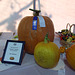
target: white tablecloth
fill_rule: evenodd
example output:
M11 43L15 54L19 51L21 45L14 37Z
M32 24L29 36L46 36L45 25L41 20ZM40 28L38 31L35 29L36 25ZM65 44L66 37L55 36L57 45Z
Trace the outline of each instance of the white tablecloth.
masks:
M60 70L57 70L45 69L39 66L35 63L34 56L26 53L22 62L21 66L16 65L6 70L2 71L0 71L0 75L75 75L75 71L71 69L66 61L67 60L63 60L65 64L65 68ZM3 33L1 37L0 35L0 58L2 56L4 47L7 39L13 39L13 33ZM59 38L55 37L54 40L54 44L55 42L58 46L59 48L61 46L59 42L61 40Z

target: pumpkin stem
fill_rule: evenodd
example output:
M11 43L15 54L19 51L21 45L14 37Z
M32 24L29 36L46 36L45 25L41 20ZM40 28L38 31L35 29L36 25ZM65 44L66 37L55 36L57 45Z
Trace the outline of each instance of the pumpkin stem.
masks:
M51 40L48 38L48 33L47 33L44 40L45 43L49 43L47 42Z
M39 14L41 11L41 10L29 9L30 10L34 12L33 16L34 15L35 16L39 16Z

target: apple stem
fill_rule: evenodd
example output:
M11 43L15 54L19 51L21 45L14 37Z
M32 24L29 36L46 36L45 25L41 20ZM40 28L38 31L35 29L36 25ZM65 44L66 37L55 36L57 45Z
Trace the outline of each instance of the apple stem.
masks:
M47 42L51 40L48 38L48 33L47 33L44 40L45 43L49 43Z

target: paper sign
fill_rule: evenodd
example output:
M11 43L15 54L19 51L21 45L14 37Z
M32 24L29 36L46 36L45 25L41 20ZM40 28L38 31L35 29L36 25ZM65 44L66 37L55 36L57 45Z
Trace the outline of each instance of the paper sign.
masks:
M17 64L21 64L22 60L23 51L25 42L23 41L17 41L11 40L7 40L7 41L4 52L2 59L2 63L8 63Z

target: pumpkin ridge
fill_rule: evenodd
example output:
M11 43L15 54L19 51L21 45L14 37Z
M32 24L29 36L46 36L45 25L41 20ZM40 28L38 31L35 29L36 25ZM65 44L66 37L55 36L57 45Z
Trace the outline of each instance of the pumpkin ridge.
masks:
M50 25L47 25L47 28L51 27L50 28L53 30L49 30L48 28L48 32L49 32L53 31L52 35L53 33L52 37L54 34L54 26ZM51 18L46 17L47 19L45 20L48 21L47 20L51 22L49 22L51 24L53 24L51 20L49 19ZM49 33L50 38L48 38L53 40L54 38L53 39ZM45 23L49 23L47 22Z
M72 58L71 60L69 54L67 57L67 60L70 66L73 68L75 67L75 65L72 65L75 63L72 62ZM70 61L70 62L69 63L69 61Z
M73 58L71 54L69 53L67 53L67 57L68 56L72 59ZM75 59L74 60L75 62Z

